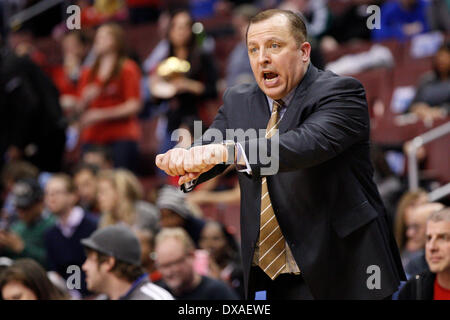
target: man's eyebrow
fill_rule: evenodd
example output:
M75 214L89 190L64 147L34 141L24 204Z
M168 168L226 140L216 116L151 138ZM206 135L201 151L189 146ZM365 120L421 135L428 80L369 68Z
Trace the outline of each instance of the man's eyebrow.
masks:
M272 37L268 39L267 38L267 42L271 42L269 41L275 42L273 41L278 42L285 42L287 41L281 38L276 37Z
M266 39L265 38L264 43L271 42L279 42L284 43L288 42L284 39L276 37L271 37ZM253 45L257 44L257 42L253 40L249 40L247 43L247 45Z
M450 232L441 232L443 233L431 234L426 234L427 237L430 237L434 235L439 236L447 235L450 236Z

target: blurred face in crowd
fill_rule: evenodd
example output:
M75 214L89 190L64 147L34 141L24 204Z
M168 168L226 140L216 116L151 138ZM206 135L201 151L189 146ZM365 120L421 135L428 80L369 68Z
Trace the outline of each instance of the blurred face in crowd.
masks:
M153 235L150 231L146 230L135 230L135 232L139 240L141 248L141 262L143 267L148 268L152 268L153 266L153 261L150 256L154 250L152 243Z
M64 56L69 55L73 55L81 59L84 55L86 50L84 45L83 44L75 34L71 33L70 33L63 38L62 43L62 48L63 54Z
M36 294L30 289L20 282L16 281L10 281L5 285L3 286L1 294L3 299L6 300L38 300Z
M76 202L76 195L68 192L66 182L62 179L57 178L53 178L48 181L45 190L45 203L48 209L53 213L57 215L64 214L74 206Z
M97 180L94 174L89 170L85 169L78 172L74 177L74 182L76 186L78 195L81 203L88 205L92 205L95 203L97 194Z
M172 44L176 47L181 47L186 46L189 42L191 38L192 34L192 22L190 17L187 12L180 12L173 17L170 28L169 33L169 38Z
M199 243L200 248L207 250L216 261L220 259L223 256L227 249L227 241L225 236L223 233L219 224L212 222L208 222L205 226L202 231L201 236Z
M19 219L26 223L27 224L29 224L35 221L41 216L43 208L42 207L42 202L41 202L34 204L29 207L24 208L20 207L16 207L16 210L18 214Z
M89 251L87 254L87 258L82 266L82 270L86 273L86 282L88 290L99 293L105 293L104 287L108 280L107 276L110 269L110 266L105 262L101 264L98 263L98 256L97 252L93 251Z
M235 29L239 34L241 38L241 39L245 39L248 24L248 20L242 15L238 14L234 16L233 15L232 22L233 26Z
M402 8L409 9L411 8L416 4L417 0L400 0L400 4L404 7Z
M445 49L440 49L437 53L435 57L435 64L438 71L442 74L447 76L448 78L450 75L450 51Z
M277 14L266 20L251 24L248 30L247 37L247 44L249 57L252 70L259 87L266 95L273 99L280 99L284 97L299 84L307 68L311 47L308 42L303 42L300 46L296 41L290 30L290 23L287 17L281 14Z
M428 264L431 271L435 273L439 273L443 272L450 273L450 221L442 221L436 222L432 221L428 221L427 225L426 238L427 236L426 245L426 259Z
M166 208L161 208L163 209L160 209L161 216L160 217L160 221L161 227L166 228L181 227L184 225L185 221L180 215L175 212L171 210Z
M181 292L192 284L194 278L193 261L194 257L193 253L188 253L185 248L182 242L173 238L169 238L156 246L155 250L156 254L157 268L161 273L164 281L169 287L169 288L175 292Z
M112 168L112 166L101 152L89 152L91 151L84 153L82 158L82 162L98 167L100 169L108 169Z
M99 55L104 55L104 54L113 52L117 50L117 46L115 38L113 32L109 26L101 26L97 31L94 42L94 49L96 54Z
M442 205L438 203L427 203L429 204L424 204L411 209L405 212L406 238L407 238L405 248L409 251L415 251L423 249L425 247L426 239L426 221L429 215L433 212L441 209Z
M117 191L109 180L103 179L98 180L98 191L97 198L99 207L102 212L111 212L115 209L117 202L119 196Z

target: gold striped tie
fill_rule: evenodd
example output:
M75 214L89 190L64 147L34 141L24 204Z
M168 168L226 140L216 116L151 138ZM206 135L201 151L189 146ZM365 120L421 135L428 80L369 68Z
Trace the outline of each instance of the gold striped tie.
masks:
M286 267L286 257L285 240L278 223L272 206L268 190L266 177L262 177L261 200L260 226L259 243L259 266L273 281ZM274 101L271 116L266 129L266 139L271 138L274 134L278 126L280 119L279 109L282 107L281 102Z

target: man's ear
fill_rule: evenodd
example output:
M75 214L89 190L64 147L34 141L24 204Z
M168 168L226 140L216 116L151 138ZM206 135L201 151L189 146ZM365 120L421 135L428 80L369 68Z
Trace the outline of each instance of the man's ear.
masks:
M310 43L306 41L301 44L300 49L302 56L302 62L307 63L310 59L311 49L311 45Z
M116 259L115 258L110 256L104 263L106 266L106 271L110 272L114 267L116 263Z

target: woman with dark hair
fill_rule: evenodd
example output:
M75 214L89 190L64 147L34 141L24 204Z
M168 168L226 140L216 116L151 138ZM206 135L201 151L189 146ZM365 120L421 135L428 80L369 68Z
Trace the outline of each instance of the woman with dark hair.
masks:
M191 116L198 116L198 108L200 103L206 99L211 98L216 98L217 94L216 85L218 74L212 55L205 51L195 35L193 31L193 21L188 11L184 10L180 10L171 15L166 41L167 45L163 46L163 55L159 49L159 53L161 59L150 71L150 91L152 96L161 102L167 101L168 105L168 111L166 112L168 137L165 138L170 141L170 134L181 125L184 118ZM176 143L169 143L165 146L166 150Z
M419 85L415 96L410 106L409 111L415 114L422 119L433 119L444 118L450 113L450 42L447 42L440 47L433 59L433 71L430 72L424 75Z
M49 280L45 271L38 263L31 259L26 258L16 260L14 263L3 271L0 278L0 298L3 300L61 300L70 299L70 297L64 293Z
M101 26L97 31L94 42L94 51L96 55L96 59L91 68L85 71L81 77L79 89L80 93L80 99L78 107L82 112L80 123L82 130L81 139L84 149L96 145L107 146L111 151L115 167L123 167L131 170L135 169L138 153L138 142L141 133L137 115L141 108L140 91L140 70L136 63L126 56L125 47L124 31L119 25L112 23Z
M224 225L216 221L208 221L202 230L199 245L200 248L208 251L210 255L209 274L211 276L222 280L231 286L241 298L244 298L243 281L243 273L238 244L235 238L227 229Z

